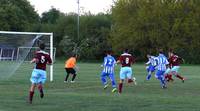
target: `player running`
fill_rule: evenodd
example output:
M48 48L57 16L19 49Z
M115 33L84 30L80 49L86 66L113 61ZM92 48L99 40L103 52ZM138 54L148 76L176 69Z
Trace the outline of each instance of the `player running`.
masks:
M40 44L39 49L40 47L40 50L36 52L35 56L30 63L35 63L35 66L32 72L32 76L31 76L30 80L32 84L30 88L29 97L29 103L32 104L32 102L34 94L35 87L38 86L38 89L40 93L40 97L42 98L44 97L43 86L44 82L45 84L46 78L46 64L52 65L52 61L49 54L48 53L44 51L45 47L45 44L41 43L43 44Z
M155 70L156 65L155 60L156 57L154 56L150 56L152 55L147 54L148 62L144 64L149 65L146 67L148 74L146 78L146 80L150 80L152 74Z
M163 53L163 51L161 48L159 51L159 56L156 58L157 70L155 77L159 80L160 80L161 86L163 88L167 88L165 81L164 75L169 63L166 57Z
M77 57L77 56L75 53L74 55L67 60L66 59L65 65L65 69L67 73L66 77L64 81L66 83L67 83L69 75L72 74L73 76L71 82L72 83L76 82L74 81L76 77L77 74L75 69L77 69L76 63Z
M104 67L101 75L101 79L103 86L104 84L104 88L105 90L108 86L108 84L106 78L107 77L109 77L111 81L112 87L113 87L112 92L116 92L117 91L115 79L114 74L114 68L116 63L116 59L115 61L114 57L111 56L111 51L107 51L107 55L108 56L104 57L104 62L102 66Z
M172 76L173 75L174 75L181 80L182 80L183 83L185 81L184 77L181 76L178 71L179 71L180 67L180 65L183 60L182 58L175 54L173 53L175 52L170 52L169 62L170 64L171 69L170 70L165 73L167 73L166 77L167 81L171 81L169 80L173 81Z
M128 83L130 83L134 82L136 86L136 82L134 77L132 80L132 69L131 67L134 62L135 62L135 58L130 54L128 53L128 49L125 49L124 53L120 56L118 61L117 62L117 63L121 63L120 78L119 89L119 93L122 93L123 83L126 78L128 79Z

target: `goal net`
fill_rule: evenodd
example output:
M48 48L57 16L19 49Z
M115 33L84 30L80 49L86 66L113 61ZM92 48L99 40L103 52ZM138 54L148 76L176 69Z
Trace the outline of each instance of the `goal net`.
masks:
M53 33L43 33L23 32L14 32L4 31L0 31L0 74L0 79L6 79L13 75L18 69L21 65L25 64L25 61L31 61L34 56L35 51L39 50L38 45L41 43L45 43L46 47L46 52L50 52L49 53L53 61L55 60L56 49L54 48L53 47ZM53 81L53 66L52 64L49 68L49 75L50 81Z

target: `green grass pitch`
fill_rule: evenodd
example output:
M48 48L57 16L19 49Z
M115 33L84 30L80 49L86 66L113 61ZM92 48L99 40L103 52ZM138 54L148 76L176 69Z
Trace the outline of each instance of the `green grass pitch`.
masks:
M159 81L153 77L150 81L144 81L145 79L146 73L144 65L137 64L133 66L134 74L137 79L138 84L137 86L131 85L126 84L121 95L117 93L111 93L111 87L105 90L104 91L100 79L100 73L101 71L100 64L94 63L78 63L79 69L78 75L75 83L63 83L65 75L64 65L61 61L54 64L54 81L52 82L47 81L44 87L45 89L45 97L42 99L40 99L37 89L34 96L33 104L28 104L27 102L28 94L30 83L29 79L32 71L32 65L27 63L22 65L18 71L10 78L7 80L0 80L0 111L200 111L200 104L199 106L200 99L200 77L199 73L200 71L199 66L182 66L180 72L188 79L183 83L177 79L172 83L169 83L167 89L161 89L160 86ZM119 81L119 71L120 67L118 65L116 68L116 80Z

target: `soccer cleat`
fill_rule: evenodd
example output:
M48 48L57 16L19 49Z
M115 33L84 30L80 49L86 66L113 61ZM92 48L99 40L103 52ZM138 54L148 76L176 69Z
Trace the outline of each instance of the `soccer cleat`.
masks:
M113 88L112 90L112 94L113 93L117 91L117 88Z
M185 82L185 78L183 78L182 81L183 84Z
M108 85L107 83L104 87L104 89L107 89Z
M166 89L167 87L168 86L164 85L163 84L162 89Z
M64 81L64 83L68 83L68 81Z
M133 81L136 86L137 84L136 79L137 78L133 77Z
M71 81L71 83L75 83L75 81Z

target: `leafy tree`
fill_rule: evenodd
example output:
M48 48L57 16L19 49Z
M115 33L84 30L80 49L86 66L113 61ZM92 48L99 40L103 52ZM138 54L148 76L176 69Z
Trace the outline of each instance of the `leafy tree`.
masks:
M0 3L0 30L20 31L31 31L33 27L33 25L38 23L39 21L39 16L35 11L34 9L27 0L1 0Z

